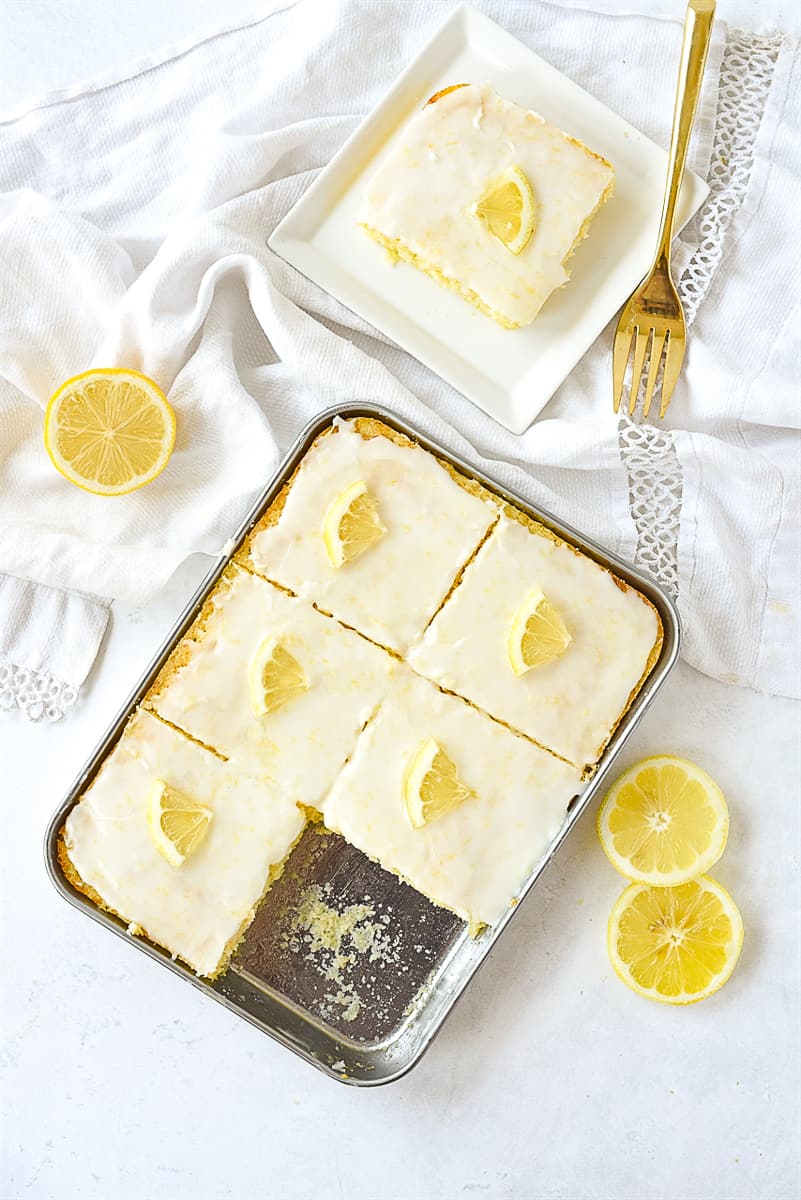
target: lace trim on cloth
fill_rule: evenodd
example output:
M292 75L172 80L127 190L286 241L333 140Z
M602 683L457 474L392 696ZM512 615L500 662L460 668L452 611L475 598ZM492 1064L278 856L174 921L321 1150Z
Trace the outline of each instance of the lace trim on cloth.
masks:
M755 141L764 112L783 35L765 36L732 29L728 34L721 64L718 102L708 180L710 195L695 221L698 244L677 285L688 326L692 323L722 260L727 229L745 197L753 162ZM627 414L620 415L618 431L620 457L628 475L630 509L637 533L635 563L663 585L675 600L679 593L678 543L682 496L682 471L671 431L651 425ZM659 384L653 401L658 412Z
M78 688L45 672L21 667L0 657L0 713L7 713L19 709L27 719L34 722L52 722L60 719L70 710L77 700Z

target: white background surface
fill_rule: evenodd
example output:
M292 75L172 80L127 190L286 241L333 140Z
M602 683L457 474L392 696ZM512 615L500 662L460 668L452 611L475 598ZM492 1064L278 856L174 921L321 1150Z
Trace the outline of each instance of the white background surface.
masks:
M193 559L146 611L115 610L109 638L79 712L56 726L40 729L13 717L0 724L6 839L1 876L3 980L0 1009L3 1037L2 1200L175 1200L179 1197L302 1200L663 1200L790 1200L798 1191L799 796L798 705L719 685L680 666L632 742L625 761L665 749L696 759L718 779L728 797L732 822L729 848L714 874L732 891L745 916L746 940L740 966L727 988L704 1005L673 1012L628 993L608 969L603 938L606 916L622 885L600 851L588 817L532 895L417 1070L389 1089L348 1090L325 1078L61 902L46 880L40 855L48 817L186 599L203 566ZM0 111L16 108L29 96L83 79L253 10L252 0L171 0L0 0ZM801 32L801 17L783 0L732 0L718 10L731 23ZM605 0L607 10L637 7L631 0ZM648 8L673 13L682 6L661 0Z

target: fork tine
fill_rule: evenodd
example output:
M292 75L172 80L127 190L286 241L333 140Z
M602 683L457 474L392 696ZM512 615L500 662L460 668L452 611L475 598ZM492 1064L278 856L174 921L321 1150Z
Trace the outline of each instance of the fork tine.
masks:
M633 415L638 397L646 352L652 329L649 327L641 331L638 326L631 382L629 405L629 416Z
M615 336L613 348L613 391L614 413L618 412L622 398L626 369L630 354L632 339L637 327L631 325L626 328L618 327Z
M658 334L655 328L652 346L649 371L644 402L643 418L647 419L649 414L666 336L665 333Z
M668 337L663 378L660 408L660 418L664 417L668 408L682 365L685 347L685 340L683 336L676 338L670 333Z

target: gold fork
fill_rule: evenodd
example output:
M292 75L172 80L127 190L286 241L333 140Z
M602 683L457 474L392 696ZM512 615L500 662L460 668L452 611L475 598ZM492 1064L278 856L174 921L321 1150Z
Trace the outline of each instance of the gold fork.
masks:
M649 342L651 350L643 413L644 418L648 417L664 348L664 366L659 418L665 415L681 369L686 343L686 329L683 309L671 275L671 247L676 206L708 52L715 11L715 0L690 0L686 14L669 154L667 180L656 253L651 269L626 303L619 319L613 350L614 412L618 411L622 397L626 372L633 343L634 353L628 411L630 416L634 413Z

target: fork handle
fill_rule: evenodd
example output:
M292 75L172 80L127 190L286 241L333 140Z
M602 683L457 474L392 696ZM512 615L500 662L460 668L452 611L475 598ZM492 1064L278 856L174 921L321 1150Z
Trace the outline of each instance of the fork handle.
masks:
M715 0L690 0L686 13L669 154L667 184L663 205L655 263L664 258L669 265L675 210L701 88L715 14Z

